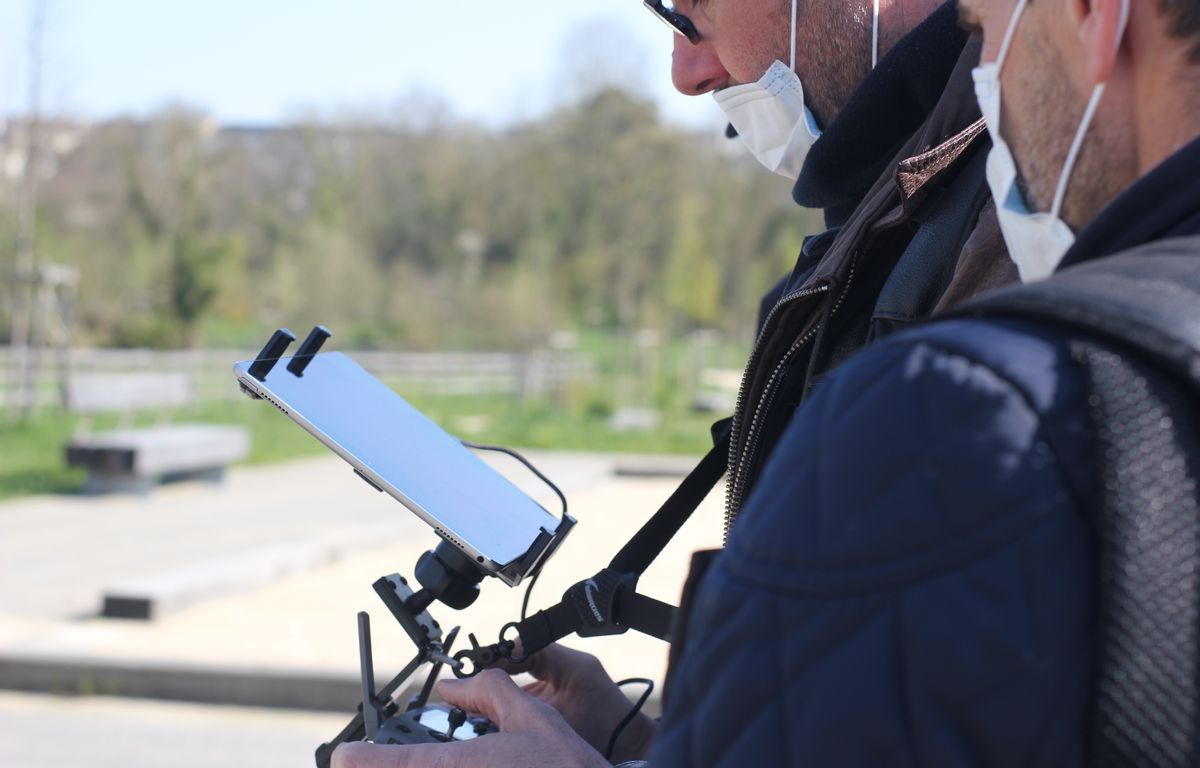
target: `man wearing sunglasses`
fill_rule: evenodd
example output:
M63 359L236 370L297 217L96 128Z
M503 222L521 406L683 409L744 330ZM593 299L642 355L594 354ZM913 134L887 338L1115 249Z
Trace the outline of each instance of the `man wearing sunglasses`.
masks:
M937 0L681 0L645 0L644 4L676 33L672 75L677 90L692 95L711 93L746 146L765 168L795 180L793 198L802 206L823 209L829 230L806 239L793 271L764 300L759 334L744 377L731 426L726 529L731 530L767 459L798 406L821 378L861 347L948 308L984 290L1016 280L1016 271L1005 252L984 175L990 141L973 93L971 70L978 63L980 44L958 26L956 3Z

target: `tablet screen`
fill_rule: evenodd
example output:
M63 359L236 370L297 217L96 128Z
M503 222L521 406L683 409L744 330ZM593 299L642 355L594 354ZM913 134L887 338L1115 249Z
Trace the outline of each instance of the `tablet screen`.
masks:
M361 471L367 478L449 536L502 567L524 555L543 529L552 533L560 521L469 450L342 352L331 352L315 355L300 377L286 370L291 357L282 357L261 382L246 373L253 360L235 364L237 377Z

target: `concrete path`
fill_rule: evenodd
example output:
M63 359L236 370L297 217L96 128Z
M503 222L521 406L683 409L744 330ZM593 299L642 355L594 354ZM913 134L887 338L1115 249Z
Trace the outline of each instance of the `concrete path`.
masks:
M207 707L169 702L152 702L106 698L69 698L39 695L0 693L0 764L8 768L212 768L216 766L244 766L248 768L302 768L313 765L313 750L343 725L338 715L288 712L237 707Z
M374 620L377 676L383 681L412 656L411 645L370 588L376 577L396 572L409 576L419 554L437 543L431 530L397 503L367 487L337 458L324 458L271 467L234 470L220 488L198 484L163 487L149 497L48 497L0 503L0 688L67 692L110 693L240 704L266 704L349 712L356 699L357 657L355 612L368 609ZM535 591L530 610L556 603L567 586L596 572L672 491L691 459L642 459L598 455L534 454L530 458L565 490L579 525L549 565ZM676 603L692 550L720 545L723 492L718 488L642 580L642 592ZM632 635L568 642L602 657L614 677L647 676L662 679L667 649L658 640ZM434 615L444 626L458 624L490 643L503 623L517 619L522 593L489 579L477 604L462 613L435 606ZM103 594L128 586L159 589L163 609L148 621L97 618ZM516 464L500 457L495 463L532 491L536 486ZM540 490L538 495L554 512L553 497ZM617 474L619 468L652 471Z

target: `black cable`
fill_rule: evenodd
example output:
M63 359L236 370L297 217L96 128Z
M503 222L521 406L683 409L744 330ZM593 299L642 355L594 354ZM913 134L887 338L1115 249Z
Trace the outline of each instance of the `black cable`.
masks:
M641 684L646 685L646 689L630 711L616 726L606 748L604 755L605 759L611 761L617 740L622 732L633 720L641 710L654 690L655 685L653 680L642 678L630 678L616 683L618 688L630 684Z
M568 510L567 500L562 491L529 461L516 451L505 447L472 443L462 439L462 445L473 450L498 452L510 456L521 463L552 490L558 497L562 506L562 519L566 518ZM533 588L537 581L545 561L543 558L529 578L529 583L525 592L520 613L521 621L526 619L528 606Z
M462 439L461 444L472 450L499 452L507 455L520 462L552 490L558 497L562 505L562 513L565 518L567 511L567 500L562 491L529 461L516 451L505 447L472 443Z
M533 587L536 583L541 572L541 563L531 577L523 598L520 614L520 621L524 622L527 617L527 611Z

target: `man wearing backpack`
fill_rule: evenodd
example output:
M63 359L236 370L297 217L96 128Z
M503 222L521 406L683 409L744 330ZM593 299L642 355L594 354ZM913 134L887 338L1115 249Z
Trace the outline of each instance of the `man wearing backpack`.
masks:
M651 762L652 766L817 765L1197 765L1196 700L1200 532L1196 531L1200 451L1195 400L1155 362L1160 356L1186 362L1174 371L1197 378L1196 323L1182 323L1174 344L1162 316L1195 306L1200 247L1187 238L1200 232L1200 4L1193 0L963 0L963 16L987 38L975 86L997 147L988 158L988 176L1012 256L1026 281L1051 280L978 303L973 316L947 320L886 339L842 365L816 389L783 434L729 539L691 598ZM388 754L388 762L358 763L349 751L344 765L483 765L506 746L527 749L523 765L590 765L573 736L502 675L443 687L447 699L491 716L513 739ZM1047 296L1073 308L1077 293L1111 297L1055 318ZM995 308L1023 303L1042 306L1042 319L1017 311L1001 320ZM1178 568L1146 573L1145 552ZM1160 604L1163 593L1188 598ZM1080 332L1079 317L1099 331Z
M1200 478L1200 419L1184 375L1198 376L1194 318L1200 259L1200 235L1200 1L1180 0L961 0L963 21L986 36L975 88L994 141L987 174L1010 253L1026 282L1050 280L980 301L966 316L886 339L848 362L821 385L789 425L730 539L692 600L681 659L671 671L664 718L651 762L655 767L732 765L1196 765L1197 754L1197 482Z

